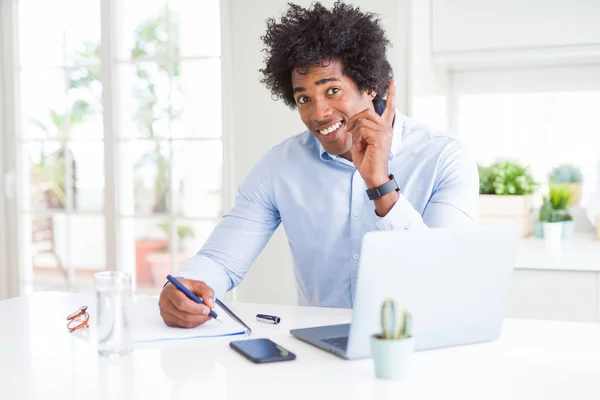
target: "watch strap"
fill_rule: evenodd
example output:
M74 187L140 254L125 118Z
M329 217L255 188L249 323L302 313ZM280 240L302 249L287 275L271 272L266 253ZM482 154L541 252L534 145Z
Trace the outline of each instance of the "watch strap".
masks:
M394 191L400 191L399 187L395 179L393 174L389 175L390 180L383 184L374 188L366 190L367 195L370 200L376 200Z

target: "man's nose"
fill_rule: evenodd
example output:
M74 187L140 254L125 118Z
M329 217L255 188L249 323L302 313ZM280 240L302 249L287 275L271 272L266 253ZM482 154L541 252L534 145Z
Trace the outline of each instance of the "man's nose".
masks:
M326 121L330 117L332 113L332 109L329 105L327 101L313 101L313 113L312 117L313 121L322 122Z

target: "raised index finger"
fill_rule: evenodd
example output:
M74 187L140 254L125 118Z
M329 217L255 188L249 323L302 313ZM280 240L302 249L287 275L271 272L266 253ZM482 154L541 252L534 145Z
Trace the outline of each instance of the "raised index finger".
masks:
M390 127L391 126L394 118L395 112L395 100L396 84L396 80L392 80L389 85L387 98L386 101L386 106L382 115L382 117Z

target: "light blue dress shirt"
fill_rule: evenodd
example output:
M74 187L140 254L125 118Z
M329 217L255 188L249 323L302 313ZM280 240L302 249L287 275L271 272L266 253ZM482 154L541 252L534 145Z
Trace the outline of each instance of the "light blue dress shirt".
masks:
M394 174L401 190L400 198L384 218L376 216L374 204L367 196L365 183L352 163L340 157L328 154L317 139L308 131L289 138L266 153L251 170L239 187L234 207L226 213L200 251L185 263L176 275L204 281L215 290L217 297L238 285L278 226L282 223L291 249L299 305L352 308L356 285L362 238L366 232L377 230L421 230L430 227L458 228L473 225L477 220L479 183L476 161L463 145L451 137L434 134L397 112L389 161L389 172Z

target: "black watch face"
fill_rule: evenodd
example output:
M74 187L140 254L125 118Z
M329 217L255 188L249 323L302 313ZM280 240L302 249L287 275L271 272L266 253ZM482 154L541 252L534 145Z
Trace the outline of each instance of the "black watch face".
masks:
M378 188L373 188L375 189L371 189L367 190L367 193L370 200L375 200L381 197L380 195L379 197L379 193L377 189Z

